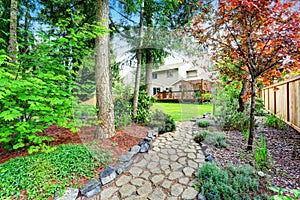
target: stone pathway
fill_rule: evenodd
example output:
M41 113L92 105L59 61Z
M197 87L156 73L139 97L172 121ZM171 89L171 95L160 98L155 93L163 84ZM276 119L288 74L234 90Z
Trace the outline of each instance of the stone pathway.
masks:
M165 133L156 138L153 144L155 146L145 154L139 154L135 162L128 171L119 176L113 184L102 187L100 195L90 199L97 200L145 200L143 199L156 200L197 199L197 193L192 186L194 182L195 173L205 160L205 158L199 145L193 141L192 130L195 123L193 122L184 122L180 123L177 123L177 130L173 133Z

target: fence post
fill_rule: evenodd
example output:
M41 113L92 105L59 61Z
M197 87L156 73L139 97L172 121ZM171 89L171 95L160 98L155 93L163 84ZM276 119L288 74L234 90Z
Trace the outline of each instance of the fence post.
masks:
M273 88L274 96L274 114L276 115L277 112L276 107L277 100L276 97L276 87Z
M288 81L287 84L287 119L288 123L290 120L290 116L289 103L290 100L289 95L289 87L290 83Z

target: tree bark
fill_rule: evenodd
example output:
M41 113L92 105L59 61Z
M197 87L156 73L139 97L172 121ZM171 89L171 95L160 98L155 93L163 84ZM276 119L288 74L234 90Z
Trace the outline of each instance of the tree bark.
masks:
M11 0L10 21L10 27L9 44L9 54L11 58L11 62L14 63L16 62L17 53L16 55L17 49L17 17L18 1L16 0Z
M149 50L146 50L146 87L147 95L151 96L152 94L152 55L151 50L147 49Z
M254 134L255 126L255 118L254 120L255 107L256 89L256 85L257 79L256 77L252 77L251 86L251 97L250 114L250 122L248 143L247 147L247 151L252 151L253 143Z
M133 104L133 119L135 120L137 115L138 105L139 92L140 82L141 71L142 59L142 46L143 28L143 24L144 16L143 18L144 12L144 1L142 1L141 4L140 19L139 38L139 44L137 48L137 65L135 81L134 97Z
M242 97L245 93L247 88L247 80L243 80L242 83L242 88L239 94L238 100L239 104L239 108L236 110L239 112L243 112L245 109L245 102Z
M95 134L95 139L106 138L111 137L115 134L114 119L114 107L112 95L111 82L109 64L109 33L107 33L102 37L97 36L96 40L95 49L96 54L95 63L95 68L96 90L96 105L98 109L97 113L97 117L100 123L100 124ZM109 25L109 7L108 0L97 0L97 6L96 15L98 24L104 20L104 21L101 25L105 26L108 31Z

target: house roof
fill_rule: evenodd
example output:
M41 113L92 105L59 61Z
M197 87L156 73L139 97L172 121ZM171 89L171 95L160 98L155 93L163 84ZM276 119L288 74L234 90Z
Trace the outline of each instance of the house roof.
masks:
M153 70L153 72L157 72L169 70L174 69L176 69L187 64L188 63L182 62L178 63L171 64L165 65L164 65L160 67L158 68L160 69Z

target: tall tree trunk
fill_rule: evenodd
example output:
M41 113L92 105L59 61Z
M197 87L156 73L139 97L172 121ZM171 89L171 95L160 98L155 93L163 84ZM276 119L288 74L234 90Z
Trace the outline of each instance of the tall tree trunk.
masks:
M255 126L255 121L254 117L255 109L256 87L257 78L256 77L252 77L251 86L251 97L250 114L250 122L248 143L247 147L247 151L252 151L253 142Z
M147 49L146 52L146 87L147 95L151 96L152 94L152 55L151 50Z
M100 123L99 127L96 132L95 137L96 139L112 137L115 133L114 120L114 104L113 104L110 74L109 63L109 33L107 33L102 37L97 36L96 40L95 49L96 54L95 63L95 68L96 90L96 104L98 109L97 116ZM97 0L97 6L96 15L98 24L103 20L105 21L101 24L107 28L108 30L109 26L109 7L108 0Z
M134 97L133 104L133 119L136 119L138 107L139 90L140 84L141 69L142 61L142 45L143 29L144 11L144 1L142 1L141 4L140 19L139 38L139 44L137 48L137 65L135 81Z
M242 83L242 88L239 94L238 100L239 104L239 108L236 110L239 112L243 112L245 109L245 102L242 97L245 93L246 92L247 84L247 80L243 80Z
M18 1L16 0L11 0L10 21L10 27L9 44L9 54L11 58L11 62L14 63L16 62L17 53L16 55L17 49L17 17Z

